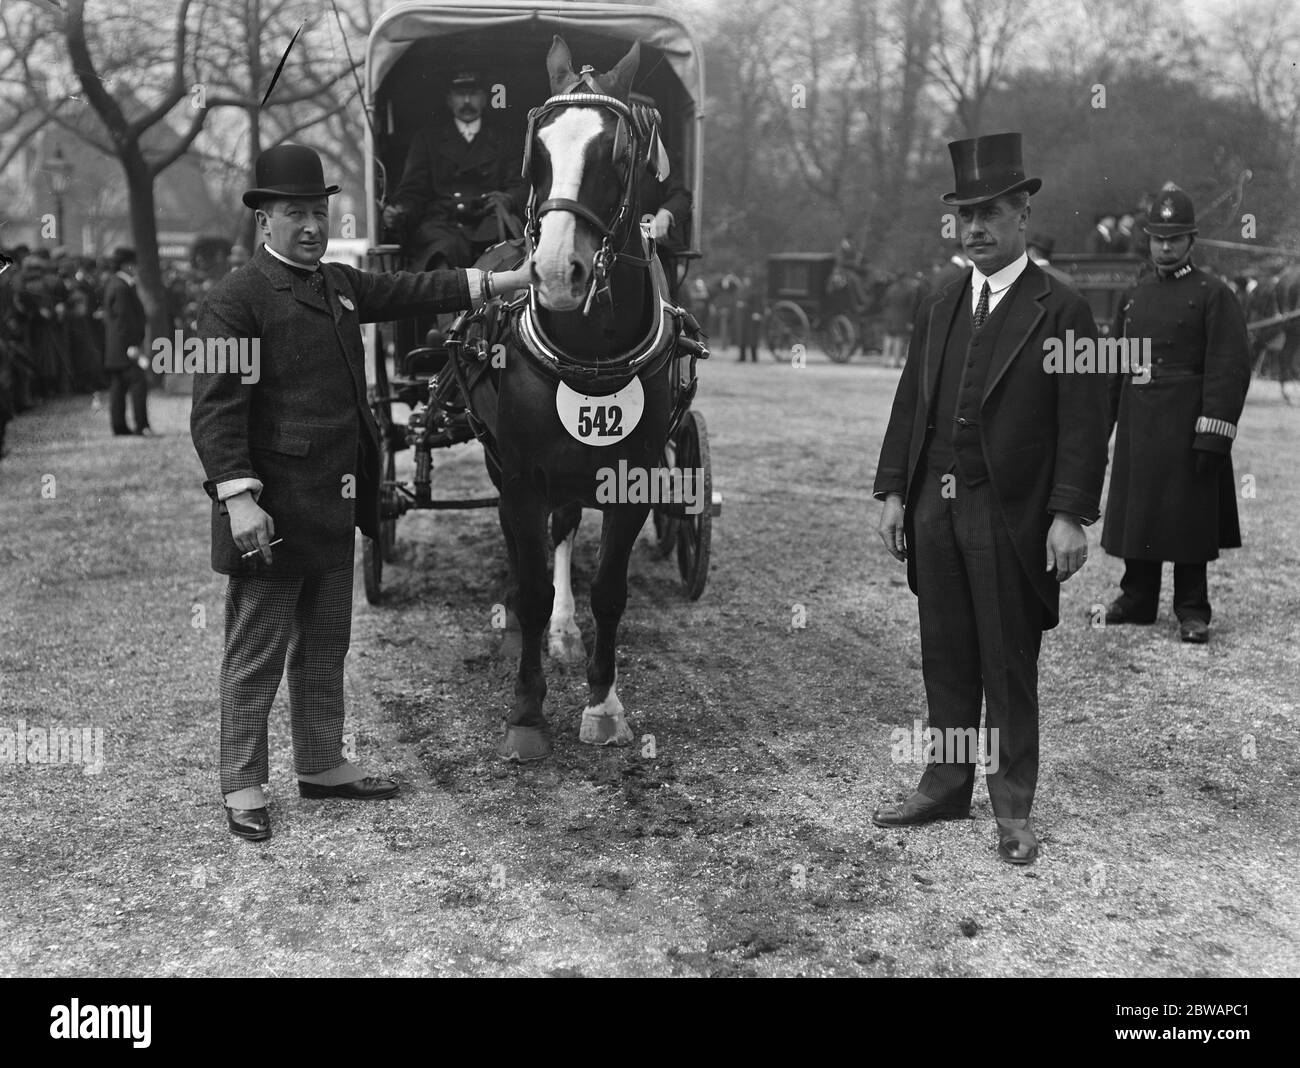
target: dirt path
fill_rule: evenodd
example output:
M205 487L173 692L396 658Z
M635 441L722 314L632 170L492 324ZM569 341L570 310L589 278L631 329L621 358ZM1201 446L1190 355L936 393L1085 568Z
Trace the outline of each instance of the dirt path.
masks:
M399 801L370 806L301 801L294 792L283 696L272 724L273 840L242 844L225 831L216 788L216 673L221 641L223 581L206 568L207 511L186 430L187 398L154 397L160 441L115 442L79 399L56 403L14 424L11 455L0 467L0 723L103 728L104 770L0 763L0 895L0 974L504 974L1203 975L1300 974L1297 715L1300 492L1290 474L1300 450L1300 420L1264 389L1249 402L1236 455L1238 474L1254 475L1257 497L1240 502L1247 546L1211 567L1215 638L1207 648L1180 645L1167 608L1154 628L1091 630L1085 612L1112 595L1120 566L1100 553L1066 590L1062 626L1046 637L1042 665L1044 763L1036 814L1045 838L1041 862L1025 871L999 864L983 786L971 821L892 835L870 825L872 807L911 788L920 769L892 762L891 732L924 715L914 601L874 534L878 507L866 494L897 373L860 365L739 366L726 355L705 366L698 405L711 426L715 485L725 494L709 588L698 603L683 600L673 565L637 550L619 664L621 694L641 743L625 751L593 750L576 742L583 673L549 666L556 755L544 767L500 765L492 747L512 675L491 618L504 574L493 513L428 513L403 519L386 604L370 609L358 593L350 671L350 726L361 761L407 784ZM440 459L435 485L449 496L487 485L472 448ZM597 520L586 519L574 565L580 608L595 561ZM57 497L41 498L42 475L55 475Z

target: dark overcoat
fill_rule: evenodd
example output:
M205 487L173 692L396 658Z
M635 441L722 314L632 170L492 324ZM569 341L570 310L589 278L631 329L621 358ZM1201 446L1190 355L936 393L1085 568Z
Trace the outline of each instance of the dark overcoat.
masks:
M1239 302L1223 282L1193 266L1176 277L1147 276L1122 300L1113 331L1139 343L1150 339L1151 381L1139 384L1132 375L1114 375L1111 384L1111 414L1116 426L1115 450L1101 546L1110 554L1124 558L1194 563L1216 559L1220 548L1240 547L1241 539L1230 451L1249 385L1251 369L1248 335ZM1211 475L1196 476L1196 451L1224 454L1224 459Z
M522 148L508 148L501 134L485 120L472 142L467 142L454 123L419 130L411 140L401 180L391 200L412 214L414 224L425 218L468 223L473 221L469 213L474 199L494 190L510 194L515 215L522 217L528 190L522 175Z
M1065 340L1067 329L1077 338L1096 338L1095 322L1085 299L1030 262L1006 300L1011 301L989 368L980 411L980 439L1000 514L1024 571L1043 604L1043 629L1054 627L1059 619L1059 584L1046 569L1046 541L1055 511L1070 513L1089 523L1098 517L1107 458L1108 422L1107 379L1101 374L1051 373L1043 364L1049 339ZM925 474L920 465L953 315L970 313L966 301L972 273L968 268L959 279L923 299L914 322L908 357L895 396L878 463L873 493L878 499L897 492L904 498L907 546L915 546L914 501ZM909 588L917 592L916 556L908 552Z
M372 538L378 535L378 429L368 403L361 324L466 308L471 303L465 270L418 273L367 273L339 263L323 263L324 295L261 247L245 266L225 276L212 290L199 310L199 335L205 339L259 339L258 381L246 384L238 372L195 374L191 420L192 438L206 475L204 488L212 499L212 568L224 574L302 575L345 567L352 558L355 525ZM270 514L283 544L273 549L273 564L241 560L224 507L215 501L218 483L253 477L264 484L257 503ZM340 360L352 384L346 410L332 409L323 382L338 381ZM351 474L351 495L342 492Z
M136 362L126 354L130 345L143 346L146 332L146 317L144 307L135 287L123 279L120 275L114 274L106 283L103 303L105 336L104 365L105 370L120 370L133 366Z

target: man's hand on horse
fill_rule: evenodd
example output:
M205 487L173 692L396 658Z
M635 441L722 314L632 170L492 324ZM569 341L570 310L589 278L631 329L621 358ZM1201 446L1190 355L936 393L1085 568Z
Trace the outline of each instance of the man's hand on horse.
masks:
M656 213L643 215L641 223L651 238L657 241L666 237L673 222L673 214L665 209L659 209Z
M904 529L904 505L902 496L898 494L889 494L886 498L878 528L878 532L888 551L896 560L907 561L907 550Z
M527 288L531 283L531 260L526 260L523 264L512 270L490 272L493 294L504 296L508 296L517 290Z

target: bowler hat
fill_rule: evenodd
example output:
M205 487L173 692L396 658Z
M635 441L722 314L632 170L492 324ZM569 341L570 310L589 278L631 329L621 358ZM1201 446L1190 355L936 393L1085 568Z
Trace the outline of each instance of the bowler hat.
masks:
M242 198L246 206L256 209L265 199L285 198L314 198L332 195L340 191L340 185L325 186L321 159L313 148L287 141L260 154L255 165L256 188L245 191Z
M1186 193L1175 187L1166 187L1159 192L1149 213L1148 220L1144 228L1149 235L1156 237L1174 237L1198 233L1192 201Z
M1002 196L1023 190L1033 195L1041 188L1041 179L1026 178L1021 156L1021 135L1015 131L956 141L949 144L955 176L956 190L941 197L944 202L953 206L969 206L987 202Z

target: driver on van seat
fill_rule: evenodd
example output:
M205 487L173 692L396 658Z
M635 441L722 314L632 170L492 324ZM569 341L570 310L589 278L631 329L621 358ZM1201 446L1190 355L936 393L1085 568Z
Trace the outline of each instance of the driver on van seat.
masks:
M405 233L404 245L416 270L471 266L482 252L501 239L503 225L506 237L517 235L528 190L521 175L521 154L484 117L488 92L478 72L460 71L453 78L445 100L453 121L420 130L412 140L401 181L382 215L385 226ZM499 212L509 217L499 221Z

